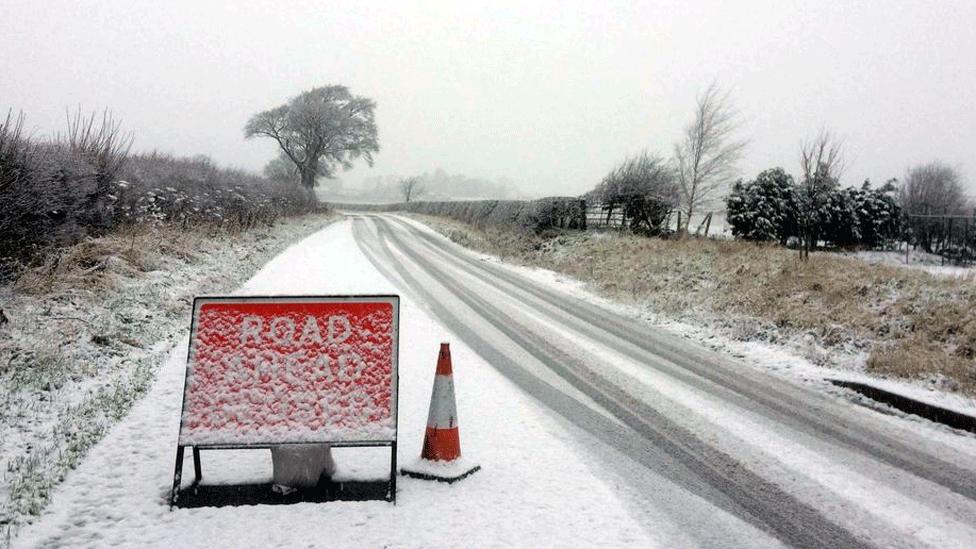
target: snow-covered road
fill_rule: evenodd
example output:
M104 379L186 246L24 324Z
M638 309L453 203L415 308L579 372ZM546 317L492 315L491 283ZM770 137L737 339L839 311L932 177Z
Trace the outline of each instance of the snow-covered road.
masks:
M439 341L452 341L463 453L484 467L477 475L451 486L400 477L398 505L378 501L169 510L165 496L171 480L186 347L175 347L151 391L63 483L45 513L13 541L16 546L362 546L366 547L495 546L851 546L855 545L971 547L976 539L976 442L914 426L752 369L646 326L510 268L465 251L413 221L387 216L354 216L300 242L279 256L240 290L241 294L315 294L399 292L401 296L400 462L419 454ZM204 480L209 483L268 481L272 472L267 451L223 451L204 454ZM388 465L384 449L344 449L336 453L340 476L368 479L383 475Z
M976 539L976 453L972 439L930 430L856 406L836 396L825 395L699 347L683 339L656 330L502 264L471 254L413 221L387 216L362 216L355 220L355 233L367 256L391 279L410 289L429 310L495 367L557 413L629 459L625 462L597 447L593 455L610 471L637 464L637 468L622 473L621 497L639 507L668 508L681 532L692 532L696 542L736 545L756 544L715 521L732 517L790 545L834 547L855 545L906 546L925 545L971 547ZM715 509L674 498L674 493L695 496ZM661 483L667 483L672 492L661 492Z
M400 389L399 395L400 463L419 456L440 341L452 342L463 453L483 466L482 472L452 486L400 477L397 506L382 501L169 510L166 487L171 484L186 355L185 340L172 351L152 390L92 451L60 487L42 516L13 540L14 547L325 547L363 547L512 546L531 542L551 546L660 546L682 535L638 518L616 491L621 479L604 474L602 463L580 450L580 430L550 413L484 361L404 294L401 304ZM341 221L295 245L272 261L240 290L240 294L404 293L375 270L356 245L349 222ZM204 483L266 482L271 478L270 453L265 450L204 452L203 463ZM338 477L376 479L388 473L388 449L337 449ZM668 516L660 516L657 524L671 524ZM183 478L193 478L189 462Z

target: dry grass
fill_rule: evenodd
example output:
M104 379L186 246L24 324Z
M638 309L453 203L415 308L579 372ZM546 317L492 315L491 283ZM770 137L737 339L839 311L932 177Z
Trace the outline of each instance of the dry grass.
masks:
M205 225L186 230L170 225L162 225L157 227L129 227L98 238L88 238L77 244L54 251L46 255L41 263L22 269L12 285L13 290L23 295L43 295L57 292L82 290L96 292L111 290L119 280L138 277L145 273L157 270L163 257L177 258L189 263L195 260L203 242L209 238L212 232Z
M607 297L644 304L661 313L677 318L706 315L727 319L732 331L757 332L769 326L782 337L809 336L826 348L868 352L867 369L878 374L917 379L939 378L946 388L976 396L976 281L971 277L956 278L938 277L918 270L868 263L858 259L824 253L812 255L808 263L799 262L795 252L776 246L721 240L665 240L614 233L574 232L527 235L496 228L481 229L442 219L423 219L455 242L523 264L551 269L583 280Z

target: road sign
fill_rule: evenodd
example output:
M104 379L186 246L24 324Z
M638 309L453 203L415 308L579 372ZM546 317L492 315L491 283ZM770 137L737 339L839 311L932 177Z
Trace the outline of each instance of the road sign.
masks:
M395 296L200 297L194 303L172 499L178 498L184 448L193 447L197 483L201 479L199 449L262 448L291 443L327 443L337 446L391 446L391 496L395 496L398 322L399 297Z

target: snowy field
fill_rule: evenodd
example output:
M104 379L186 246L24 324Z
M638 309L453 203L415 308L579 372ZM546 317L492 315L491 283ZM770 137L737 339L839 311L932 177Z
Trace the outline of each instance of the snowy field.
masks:
M972 266L964 266L954 265L948 262L944 263L941 256L920 251L910 251L906 263L906 254L902 251L861 251L848 254L844 254L864 260L869 263L891 265L921 270L937 276L954 277L968 277L976 273Z
M464 456L481 464L484 470L453 486L400 477L398 505L382 502L355 502L169 510L166 495L172 476L185 358L185 339L171 350L153 388L67 478L42 516L13 540L13 546L179 546L183 547L304 546L426 547L431 546L508 546L541 543L548 546L647 546L661 543L657 526L638 522L604 476L578 449L580 434L572 426L553 418L418 308L407 296L403 296L401 315L400 462L405 463L419 455L439 342L451 341ZM359 252L347 223L337 224L304 240L276 258L241 289L239 294L316 294L398 292ZM267 482L271 475L270 453L265 450L203 452L204 483ZM339 478L380 478L389 470L386 449L344 449L336 452ZM188 462L183 478L193 476Z

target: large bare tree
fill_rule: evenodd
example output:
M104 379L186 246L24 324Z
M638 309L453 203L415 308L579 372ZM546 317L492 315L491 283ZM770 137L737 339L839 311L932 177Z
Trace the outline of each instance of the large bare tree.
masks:
M816 247L822 211L829 198L830 192L837 188L844 169L843 147L842 142L825 129L821 129L817 136L801 144L800 151L800 164L802 176L797 195L798 209L798 222L801 238L800 257L805 260L808 258L810 250Z
M968 215L972 213L973 204L966 196L962 182L962 176L956 168L938 161L912 167L908 169L899 192L899 201L906 216L905 222L912 241L930 253L934 252L940 244L944 245L947 236L946 219L950 216Z
M426 189L424 184L420 177L412 177L401 179L398 183L399 189L403 196L405 202L409 203L411 199L424 192Z
M698 97L694 119L686 128L683 137L674 147L674 157L680 191L680 210L684 215L679 232L686 233L692 216L695 212L715 198L720 191L728 186L737 174L736 167L748 142L736 138L739 124L737 114L731 102L729 92L722 90L717 83L713 83Z
M302 185L308 188L315 187L317 177L331 177L339 166L344 169L351 168L355 159L364 158L370 166L373 162L373 154L379 151L377 130L374 114L375 102L368 98L352 95L345 86L329 85L304 92L283 105L254 115L245 126L245 137L264 136L275 140L285 157L294 164L299 174Z
M900 201L905 213L913 215L950 215L964 213L968 208L968 203L961 183L962 177L957 169L938 161L912 167L907 170L900 192Z

